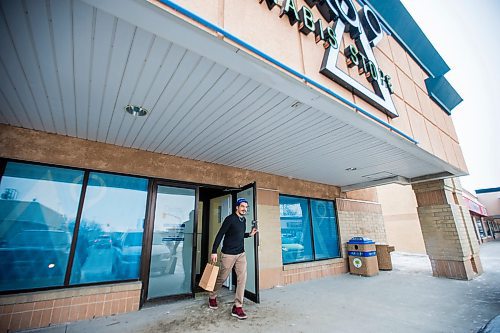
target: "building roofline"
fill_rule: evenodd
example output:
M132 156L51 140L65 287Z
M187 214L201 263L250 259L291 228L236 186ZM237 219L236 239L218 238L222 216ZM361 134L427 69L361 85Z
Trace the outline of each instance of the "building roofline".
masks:
M489 193L500 192L500 187L495 187L497 188L491 188L479 189L475 190L475 193L478 194Z
M426 82L426 87L429 95L447 114L451 115L451 110L459 104L462 100L459 94L451 85L444 76L450 69L444 60L404 6L400 0L360 0L360 2L365 3L377 14L382 22L384 27L420 66L429 76Z

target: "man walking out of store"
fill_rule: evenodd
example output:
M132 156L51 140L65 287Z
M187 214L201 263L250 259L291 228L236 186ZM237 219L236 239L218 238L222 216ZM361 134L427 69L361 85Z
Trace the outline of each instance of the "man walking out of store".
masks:
M220 288L234 267L237 275L237 283L235 299L231 314L239 319L246 319L247 317L242 307L247 274L247 263L244 248L244 238L252 237L259 231L253 227L250 233L245 232L246 228L246 220L244 216L247 214L248 206L248 201L243 198L239 198L236 203L236 208L234 213L226 217L220 229L217 234L212 248L211 261L217 263L217 250L223 238L224 240L221 252L221 268L219 272L213 292L210 293L209 300L209 307L212 309L217 309L217 292Z

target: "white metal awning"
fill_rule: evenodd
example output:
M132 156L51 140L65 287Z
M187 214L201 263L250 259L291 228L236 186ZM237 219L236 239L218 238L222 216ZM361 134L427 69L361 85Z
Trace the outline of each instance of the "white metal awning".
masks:
M209 33L182 20L154 5L142 0L108 1L91 0L75 1L30 1L1 1L0 36L3 50L0 55L0 122L11 125L204 161L340 186L347 190L387 182L404 182L436 175L462 175L461 171L420 148L414 144L361 116L343 103L321 93ZM146 117L134 117L123 111L127 104L140 105L151 111Z

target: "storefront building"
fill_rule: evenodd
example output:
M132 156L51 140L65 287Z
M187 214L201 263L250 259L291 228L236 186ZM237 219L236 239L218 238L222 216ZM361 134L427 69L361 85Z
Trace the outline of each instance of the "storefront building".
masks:
M493 235L489 225L486 220L488 213L486 207L481 203L477 197L468 191L464 189L463 194L464 200L469 210L472 222L475 228L477 241L480 243L493 239Z
M247 229L257 220L259 236L245 241L248 264L247 298L259 303L259 290L348 272L345 243L353 236L366 236L378 242L387 243L381 208L371 187L391 183L411 185L415 193L425 246L436 276L468 280L482 272L474 230L465 222L471 219L461 196L461 187L454 177L468 173L449 112L462 100L443 76L449 69L399 1L261 1L213 0L206 1L80 0L61 2L35 1L1 1L1 51L0 116L0 258L5 269L0 272L0 328L2 332L133 311L152 300L193 295L219 225L230 212L237 197L245 197L250 203Z
M495 239L499 237L500 231L500 187L494 188L487 188L479 189L475 190L476 195L480 203L484 206L487 211L486 217L482 220L482 224L483 230L486 230L485 235L487 240Z

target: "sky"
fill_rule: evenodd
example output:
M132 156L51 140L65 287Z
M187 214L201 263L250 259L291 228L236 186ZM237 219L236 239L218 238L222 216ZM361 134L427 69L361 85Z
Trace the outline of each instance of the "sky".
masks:
M461 178L462 186L473 193L475 189L500 187L500 19L500 0L482 0L478 1L462 0L400 0L451 69L445 76L464 101L452 110L452 117L470 175Z

